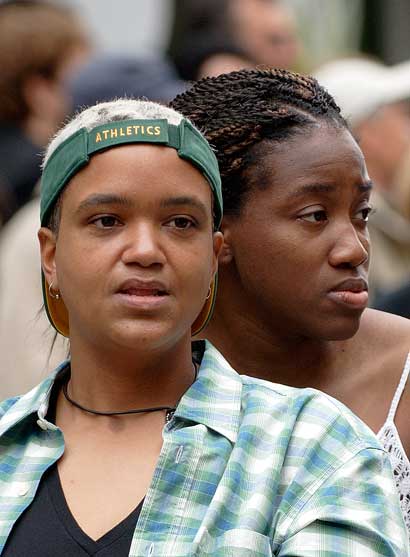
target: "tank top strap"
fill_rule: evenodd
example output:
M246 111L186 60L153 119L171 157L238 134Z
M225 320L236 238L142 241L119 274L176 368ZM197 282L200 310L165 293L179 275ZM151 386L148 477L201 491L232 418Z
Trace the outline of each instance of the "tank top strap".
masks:
M399 403L410 373L410 351L407 356L406 362L402 373L401 378L393 398L392 401L386 422L394 422L394 420L397 409Z

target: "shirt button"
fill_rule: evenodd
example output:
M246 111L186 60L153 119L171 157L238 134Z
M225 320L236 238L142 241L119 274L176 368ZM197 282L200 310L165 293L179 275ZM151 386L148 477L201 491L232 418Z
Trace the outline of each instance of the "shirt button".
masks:
M47 431L48 428L47 423L40 419L37 420L37 425L42 429L45 431Z

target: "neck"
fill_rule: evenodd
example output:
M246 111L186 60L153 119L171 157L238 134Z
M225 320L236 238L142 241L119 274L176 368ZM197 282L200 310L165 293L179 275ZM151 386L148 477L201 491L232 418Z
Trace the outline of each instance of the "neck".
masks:
M110 412L142 407L167 406L173 407L192 383L195 377L192 361L190 339L188 336L176 345L165 350L138 351L116 350L102 350L101 346L95 347L91 346L84 347L83 343L75 337L70 338L71 344L71 375L69 389L70 397L83 406L99 411Z
M255 311L255 304L247 298L247 294L241 287L238 280L230 280L225 273L220 273L219 292L212 320L205 331L204 336L217 347L237 372L275 382L297 387L322 387L331 380L336 351L342 351L344 343L306 338L285 331L280 316L276 320L271 318L267 324Z

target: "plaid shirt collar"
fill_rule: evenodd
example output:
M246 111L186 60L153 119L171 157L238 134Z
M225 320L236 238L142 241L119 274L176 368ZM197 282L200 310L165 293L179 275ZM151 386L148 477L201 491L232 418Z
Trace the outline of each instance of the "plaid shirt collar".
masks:
M240 422L241 406L242 382L237 374L222 357L217 358L217 365L215 365L215 351L207 341L205 341L205 350L199 370L197 379L181 398L174 415L176 419L193 422L200 423L215 431L235 443ZM36 412L40 422L45 420L49 404L52 388L57 377L66 370L71 362L65 361L59 366L41 383L26 394L16 399L10 399L11 410L5 412L0 423L0 436Z

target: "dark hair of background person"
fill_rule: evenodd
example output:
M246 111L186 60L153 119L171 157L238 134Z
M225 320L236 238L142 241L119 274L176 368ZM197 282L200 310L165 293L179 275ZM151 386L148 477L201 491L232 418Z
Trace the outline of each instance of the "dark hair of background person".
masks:
M29 108L26 99L27 93L24 88L24 80L31 75L40 75L45 78L55 78L66 55L83 43L87 47L79 20L70 9L63 6L45 1L13 1L0 4L0 121L22 122L29 112Z
M70 8L45 0L14 0L0 3L0 196L0 222L5 224L19 208L29 200L40 177L41 152L71 110L71 101L66 82L69 76L87 57L91 46L87 31L83 26L81 19Z
M246 58L246 54L235 41L229 23L229 4L231 0L173 0L174 10L174 16L169 45L167 55L173 63L182 79L189 81L197 79L199 68L205 60L215 54L231 54Z
M326 120L332 127L347 128L347 124L334 100L314 78L279 69L247 69L200 80L184 93L176 97L171 103L171 107L179 111L189 118L204 134L214 148L219 163L222 180L224 203L224 213L230 215L239 215L248 191L257 183L259 188L269 181L264 179L272 170L263 166L263 161L267 153L271 152L276 143L284 141L297 134L309 132L318 120Z

